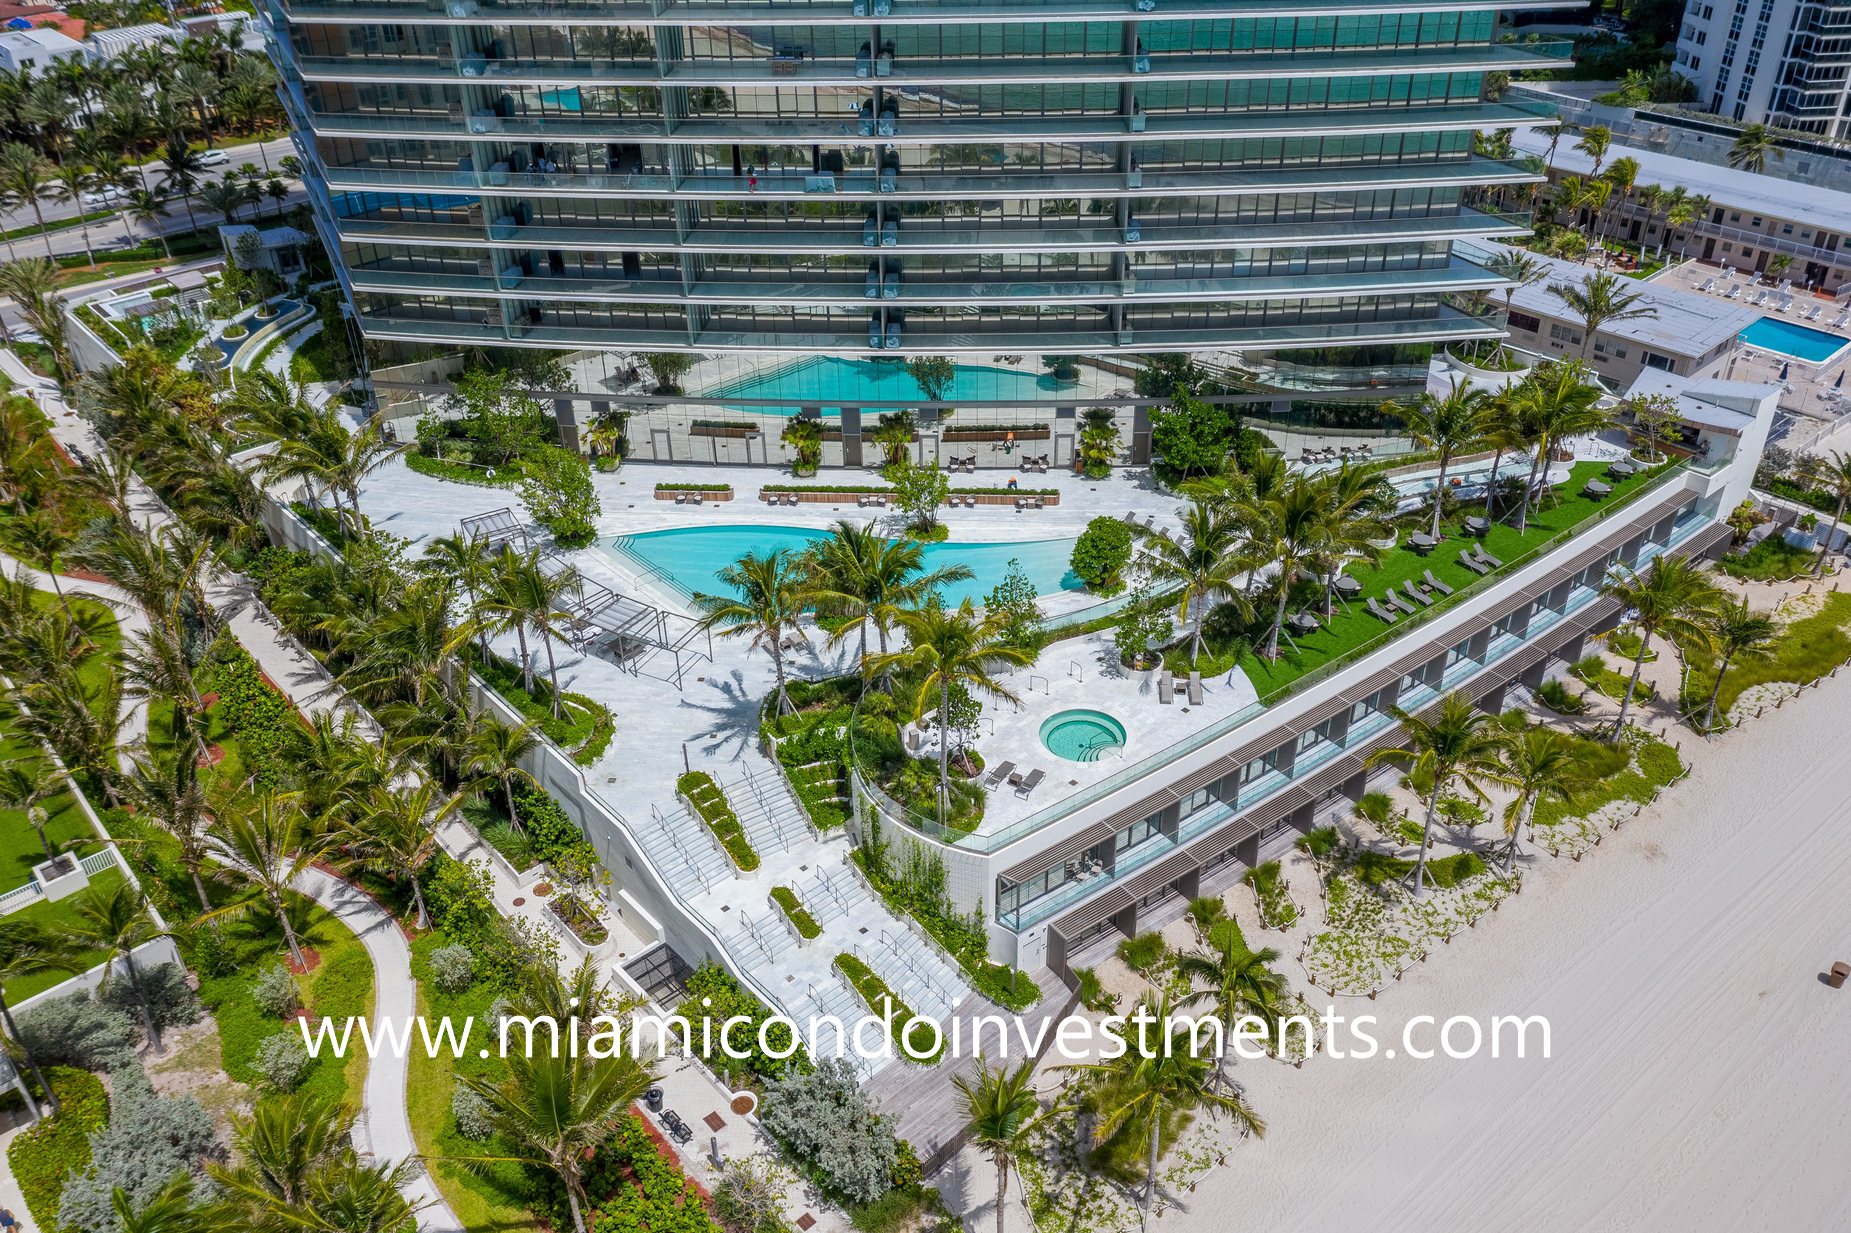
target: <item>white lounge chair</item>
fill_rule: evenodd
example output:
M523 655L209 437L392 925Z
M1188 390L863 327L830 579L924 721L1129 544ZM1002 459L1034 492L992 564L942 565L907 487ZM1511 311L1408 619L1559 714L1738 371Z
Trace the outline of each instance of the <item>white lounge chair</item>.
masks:
M1762 288L1751 302L1752 306L1759 307L1765 305L1768 301L1770 297L1770 292Z
M1742 289L1742 285L1732 283L1724 298L1732 300L1738 298Z
M1803 313L1801 319L1809 322L1816 321L1822 314L1824 308L1820 305L1814 305Z
M1846 309L1839 314L1831 323L1833 328L1838 328L1843 326L1849 321L1851 321L1851 309Z
M1786 295L1775 306L1777 312L1785 313L1790 309L1795 301L1793 295Z

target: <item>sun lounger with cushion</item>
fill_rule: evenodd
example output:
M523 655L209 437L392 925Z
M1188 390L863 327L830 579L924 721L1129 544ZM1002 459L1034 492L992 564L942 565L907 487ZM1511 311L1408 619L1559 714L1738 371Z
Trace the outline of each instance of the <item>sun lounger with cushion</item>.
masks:
M1161 704L1170 704L1172 700L1173 686L1173 679L1168 672L1164 671L1159 673L1156 680L1158 699Z
M1454 589L1434 576L1430 569L1423 572L1424 580L1431 586L1445 595L1450 595L1454 593Z
M1005 761L990 770L984 781L985 786L992 788L999 786L1015 769L1015 764L1011 761Z
M1425 606L1432 606L1435 601L1423 593L1411 579L1404 583L1404 590L1408 597Z
M1187 686L1187 692L1190 705L1199 707L1204 703L1204 692L1199 671L1192 671Z
M1365 603L1366 610L1372 615L1388 624L1393 624L1398 619L1395 614L1380 607L1375 599L1371 597Z
M1032 771L1015 786L1016 794L1021 797L1028 797L1038 785L1046 776L1044 771L1038 768Z
M1401 596L1392 588L1384 594L1382 602L1390 609L1411 615L1417 610Z
M1477 560L1469 550L1460 552L1458 559L1458 563L1482 576L1489 572L1489 567Z

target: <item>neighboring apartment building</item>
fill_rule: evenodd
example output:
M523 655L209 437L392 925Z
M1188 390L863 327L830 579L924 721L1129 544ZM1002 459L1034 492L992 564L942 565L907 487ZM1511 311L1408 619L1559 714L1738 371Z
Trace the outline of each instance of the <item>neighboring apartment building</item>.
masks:
M179 41L183 33L170 25L149 24L115 28L94 31L85 41L91 59L96 62L111 60L134 48L151 45L166 40Z
M1688 0L1677 42L1676 69L1698 83L1698 108L1738 122L1762 123L1842 140L1851 124L1851 96L1845 66L1851 53L1851 6L1812 3L1801 0Z
M41 27L22 30L11 30L0 33L0 69L12 74L18 74L29 70L41 76L51 66L62 61L84 58L84 46L54 28Z
M1548 271L1542 280L1516 290L1507 316L1511 343L1542 355L1587 359L1600 374L1623 388L1649 369L1691 378L1714 377L1725 370L1742 331L1764 314L1764 310L1713 295L1643 281L1626 283L1625 290L1642 296L1632 307L1651 310L1654 315L1604 323L1590 341L1585 336L1585 321L1547 288L1553 285L1578 285L1597 272L1597 267L1537 256L1533 258Z
M515 4L268 0L262 8L325 241L371 340L801 356L865 353L980 355L1010 351L1080 354L1389 345L1497 335L1498 321L1461 312L1464 294L1501 285L1453 242L1519 234L1526 220L1482 215L1463 204L1473 186L1528 181L1523 168L1473 156L1472 131L1543 121L1545 107L1483 101L1485 74L1563 62L1567 45L1494 44L1497 4L1470 2L1443 12L1367 3L1343 10L1296 0L1255 11L1227 0L1168 5L1132 0L1110 16L1079 0L975 8L852 0L829 6L564 4L537 16Z
M1667 250L1749 272L1763 272L1777 253L1793 258L1785 274L1797 284L1835 293L1851 278L1851 193L1674 156L1647 149L1614 146L1605 161L1628 156L1640 165L1634 184L1684 188L1690 194L1709 198L1710 211L1668 237L1663 234L1664 214L1648 217L1644 208L1630 202L1621 206L1617 236L1655 248L1664 240ZM1557 143L1548 172L1552 181L1568 175L1585 177L1593 173L1593 159L1574 148L1572 136ZM1547 157L1551 143L1549 133L1526 129L1515 136L1512 144L1522 153Z

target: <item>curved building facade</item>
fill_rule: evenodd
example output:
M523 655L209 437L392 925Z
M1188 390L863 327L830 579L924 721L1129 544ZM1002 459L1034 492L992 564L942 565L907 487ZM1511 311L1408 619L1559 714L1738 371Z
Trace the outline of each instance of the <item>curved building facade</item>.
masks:
M265 15L321 227L369 339L711 353L1088 354L1396 345L1498 335L1496 279L1460 241L1523 234L1528 218L1484 214L1465 204L1470 188L1535 179L1523 166L1475 156L1472 132L1548 121L1545 107L1485 101L1486 75L1562 63L1565 46L1497 42L1496 8L1471 3L1127 0L970 3L848 0L825 3L492 3L487 0L268 0Z

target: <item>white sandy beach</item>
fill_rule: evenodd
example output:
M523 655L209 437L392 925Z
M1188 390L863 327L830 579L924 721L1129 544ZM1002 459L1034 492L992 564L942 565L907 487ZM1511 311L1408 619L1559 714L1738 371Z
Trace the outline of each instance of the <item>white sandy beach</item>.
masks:
M1240 1062L1237 1073L1272 1130L1209 1174L1172 1221L1186 1228L1404 1230L1821 1230L1851 1227L1851 990L1830 990L1819 977L1835 958L1851 960L1851 754L1842 747L1851 677L1816 690L1707 746L1684 733L1694 772L1579 863L1542 859L1519 898L1436 954L1378 1000L1342 998L1338 1013L1378 1015L1383 1047L1397 1047L1397 1061L1313 1059L1299 1072L1268 1062ZM1416 1015L1546 1015L1553 1027L1553 1058L1412 1061L1398 1048L1402 1023Z

